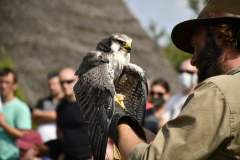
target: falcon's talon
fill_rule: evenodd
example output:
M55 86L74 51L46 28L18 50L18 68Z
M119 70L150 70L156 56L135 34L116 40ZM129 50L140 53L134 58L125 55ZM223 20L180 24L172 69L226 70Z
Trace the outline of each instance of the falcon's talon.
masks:
M116 104L117 103L123 110L126 110L126 108L124 104L124 100L125 96L121 94L117 94L114 96L114 100Z

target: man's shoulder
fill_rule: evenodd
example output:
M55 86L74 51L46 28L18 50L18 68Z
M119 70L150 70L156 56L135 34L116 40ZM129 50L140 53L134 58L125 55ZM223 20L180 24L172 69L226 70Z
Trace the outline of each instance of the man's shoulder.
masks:
M206 81L210 81L215 83L219 83L228 81L232 81L236 78L235 77L234 75L230 75L224 74L225 75L220 75L211 77L207 79L206 80Z
M59 102L57 106L56 107L57 110L62 110L60 109L66 108L64 107L69 105L69 104L67 100L65 99L67 98L62 98Z
M16 97L15 97L12 102L12 104L13 104L19 107L28 107L28 105L23 101Z
M238 87L236 88L240 87L239 81L240 79L239 79L240 77L239 76L231 75L220 75L218 76L210 77L200 84L199 85L199 86L206 85L211 85L209 84L217 86L220 89L230 89L232 87Z
M218 75L220 76L215 76L207 79L198 85L195 89L194 94L204 93L207 97L211 91L216 93L219 92L223 96L226 98L230 98L231 99L236 96L240 94L240 82L239 84L240 76L238 75Z
M61 99L60 100L58 104L58 106L63 105L69 104L68 103L68 102L66 98L64 97Z
M40 101L51 101L52 100L52 96L45 96L47 97L43 97L38 100Z
M11 101L11 102L7 104L9 109L11 109L15 112L21 113L20 112L22 113L23 112L27 113L25 112L30 112L30 110L27 104L23 101L16 97Z
M43 97L41 98L37 101L37 105L42 103L46 101L52 101L52 97L50 96L46 96L48 97Z
M48 97L44 97L38 100L35 106L35 108L42 110L55 110L58 103L59 102L54 102L53 97L51 96L46 96Z

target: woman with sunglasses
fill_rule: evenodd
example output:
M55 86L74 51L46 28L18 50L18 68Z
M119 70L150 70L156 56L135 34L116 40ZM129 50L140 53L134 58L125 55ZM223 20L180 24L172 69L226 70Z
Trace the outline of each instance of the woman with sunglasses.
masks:
M161 78L158 78L152 82L150 86L150 90L148 100L150 102L151 106L151 108L146 111L145 126L145 127L154 133L158 133L157 132L162 124L162 113L164 112L165 108L164 106L166 102L170 97L170 87L167 81Z

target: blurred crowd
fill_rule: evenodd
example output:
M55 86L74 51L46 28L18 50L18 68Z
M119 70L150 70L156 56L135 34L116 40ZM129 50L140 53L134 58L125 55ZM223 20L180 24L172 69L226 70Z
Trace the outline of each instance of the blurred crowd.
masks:
M19 159L24 160L59 160L63 159L68 160L83 159L87 159L91 158L90 150L87 132L87 123L82 120L78 104L76 102L75 96L73 91L73 87L78 78L75 75L75 70L71 68L64 68L57 72L52 72L47 75L47 79L49 94L39 100L34 107L28 107L26 103L25 103L15 96L15 92L18 84L18 78L16 72L11 69L2 69L0 72L0 90L1 96L0 119L0 160L15 160Z
M47 75L46 79L48 86L49 94L37 101L35 106L31 107L14 95L18 85L18 77L15 70L5 68L0 70L0 92L1 96L0 105L0 160L15 160L19 159L24 160L68 160L91 159L90 147L87 134L87 122L82 121L80 110L73 91L73 87L78 78L74 75L75 70L71 68L64 68L57 72L52 72ZM144 127L156 134L160 128L167 122L174 119L178 116L182 109L183 104L193 89L197 84L197 69L191 65L190 60L188 59L181 63L178 72L178 79L181 89L179 93L171 94L171 84L162 77L160 77L150 82L149 93L147 100ZM107 150L106 159L119 159L117 155L114 146L109 139Z

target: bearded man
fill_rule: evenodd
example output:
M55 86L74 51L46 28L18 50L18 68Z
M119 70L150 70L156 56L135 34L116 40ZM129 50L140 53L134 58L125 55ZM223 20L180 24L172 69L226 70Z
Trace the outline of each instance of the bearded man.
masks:
M182 111L177 118L167 123L158 133L152 143L148 144L138 136L140 131L130 127L126 121L120 121L116 127L118 138L117 143L121 153L124 158L145 160L150 159L178 160L182 159L187 160L199 160L212 159L210 160L240 159L240 72L240 0L210 0L207 5L202 11L197 19L186 21L176 25L172 32L172 39L175 45L180 49L193 54L192 61L192 65L196 66L198 70L199 81L200 83L186 101Z

